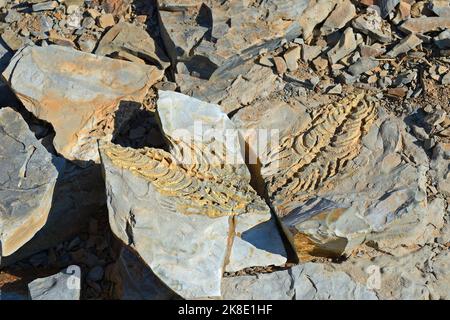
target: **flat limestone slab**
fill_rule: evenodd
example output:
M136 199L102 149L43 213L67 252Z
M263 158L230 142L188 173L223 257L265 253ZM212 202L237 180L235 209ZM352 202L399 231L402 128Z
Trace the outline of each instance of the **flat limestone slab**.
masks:
M7 69L2 73L9 85L28 110L32 112L36 117L52 124L56 133L54 144L56 150L67 159L85 161L92 160L98 162L97 139L110 140L115 132L126 119L132 115L134 110L138 108L135 102L141 102L150 86L162 78L163 72L156 67L98 56L58 45L51 45L46 47L26 47L18 51L12 59Z
M52 204L53 193L59 170L63 169L63 163L52 157L31 132L20 114L9 108L2 108L0 112L0 232L0 256L9 256L31 239L45 224Z

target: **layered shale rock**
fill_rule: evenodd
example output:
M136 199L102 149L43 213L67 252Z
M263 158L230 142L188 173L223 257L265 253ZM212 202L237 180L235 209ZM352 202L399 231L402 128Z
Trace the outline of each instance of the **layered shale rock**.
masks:
M0 113L0 234L1 256L9 256L31 239L45 224L53 201L53 193L59 171L63 169L64 162L59 159L52 157L30 131L26 123L18 113L9 108L2 108Z
M183 73L198 73L199 78L206 79L213 77L220 77L225 72L258 55L261 50L272 50L280 46L283 39L292 40L301 34L301 28L298 19L309 4L309 0L294 1L290 0L266 1L262 3L250 3L240 0L232 3L226 2L189 0L190 1L164 0L158 0L160 20L164 42L170 56L174 64L179 62L179 70L184 69Z
M112 230L120 239L134 248L153 271L167 286L185 298L220 296L220 282L224 271L236 271L249 267L275 265L283 265L286 261L286 253L269 208L249 184L250 176L244 165L234 162L228 162L227 155L235 158L241 158L238 137L232 123L218 107L172 92L160 92L158 110L162 128L171 145L171 153L152 148L138 149L125 148L108 143L101 147L102 160L105 172L109 212ZM213 130L214 138L196 134L195 119L200 120L205 130ZM231 143L226 140L227 130L231 130ZM187 159L183 156L192 151L193 156ZM182 128L185 134L178 135Z
M110 140L115 132L120 129L121 124L129 118L138 107L135 103L142 101L150 86L162 78L162 72L155 67L108 58L85 53L66 47L52 45L45 47L26 47L16 53L3 75L12 89L28 110L32 112L36 117L52 124L56 133L54 145L58 153L71 160L87 161L92 160L98 162L97 140Z
M282 135L278 146L270 148L268 153L261 156L261 178L265 183L267 196L301 259L308 260L312 256L336 257L348 253L362 242L366 242L383 250L396 254L402 249L429 241L443 224L443 203L428 204L425 192L429 162L423 150L416 146L414 138L407 133L402 122L388 116L375 106L371 99L360 93L346 98L341 101L311 111ZM260 123L264 113L253 115Z

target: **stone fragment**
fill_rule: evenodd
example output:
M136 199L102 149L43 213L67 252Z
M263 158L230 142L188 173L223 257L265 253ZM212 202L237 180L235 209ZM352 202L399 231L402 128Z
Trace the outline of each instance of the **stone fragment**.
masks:
M345 30L338 43L327 53L330 63L333 64L337 63L340 60L351 53L356 49L357 45L354 33L353 34L353 29L349 27Z
M103 14L105 15L101 15L98 19L98 23L101 28L107 28L112 26L115 24L115 20L113 15L111 14Z
M62 170L64 163L52 157L35 137L19 114L9 108L2 108L0 112L0 165L2 169L0 173L1 186L0 191L0 256L9 256L30 240L45 224L52 204L54 187L58 176L58 171Z
M400 0L380 0L378 1L378 5L380 8L381 12L381 16L382 18L386 18L398 4L399 4Z
M432 177L436 184L440 192L445 196L450 197L450 144L438 143L433 150L433 155L431 163L431 167L434 171Z
M410 17L411 11L411 4L405 0L401 0L399 4L399 14L400 18L402 21L407 19Z
M162 49L161 49L144 29L126 22L121 22L112 27L101 39L95 52L98 55L111 56L123 52L130 53L139 60L143 59L147 61L148 63L157 65L161 69L166 69L170 64L169 60Z
M361 57L376 57L383 54L385 51L385 49L380 46L378 46L375 44L370 46L366 45L360 45L359 47L361 55Z
M102 0L102 7L105 11L106 13L115 15L116 16L120 16L124 15L127 11L132 1L130 0Z
M354 76L358 76L362 74L372 70L379 66L379 62L378 61L372 58L366 57L364 58L360 58L357 62L353 64L348 68L348 72L352 75Z
M4 42L11 50L16 51L22 47L24 43L23 39L21 37L11 30L6 30L1 34L1 38Z
M321 53L322 49L322 47L320 46L316 46L302 45L302 60L306 62L309 62L315 58Z
M392 50L387 53L387 56L394 57L398 56L398 55L406 53L411 50L413 49L422 43L422 40L419 38L414 34L410 34L401 40Z
M158 0L161 33L168 53L174 66L179 62L183 62L187 67L189 73L198 72L202 79L221 78L231 70L260 55L261 49L272 51L281 46L285 40L292 41L301 34L299 19L311 0L290 0L268 1L253 3L242 1L230 3L211 0L203 1L188 1Z
M387 92L388 95L395 98L403 98L406 96L407 92L407 88L403 87L398 87L394 88L389 88Z
M314 58L313 63L314 67L316 71L320 71L324 70L328 67L328 63L327 59L320 57L319 57L315 59Z
M446 85L450 84L450 72L449 72L443 76L441 80L441 84Z
M411 33L425 33L429 32L442 30L446 28L450 28L450 16L446 17L428 17L412 18L407 20L399 26L399 29L404 32Z
M322 35L328 35L334 32L343 28L349 21L355 17L356 13L356 7L352 4L350 0L345 0L339 3L338 3L336 7L331 13L325 21L320 30Z
M450 29L446 29L448 30L445 30L440 33L435 37L434 38L434 43L441 49L446 49L450 48Z
M274 61L277 73L281 75L287 72L288 69L287 65L285 61L282 57L274 57Z
M283 56L286 63L287 69L290 71L294 71L298 69L298 60L300 59L300 55L301 51L300 46L294 46L286 51Z
M303 37L307 42L312 35L313 31L316 26L326 19L336 6L336 4L339 2L335 0L316 0L312 1L299 19Z
M79 267L75 265L71 265L66 269L57 274L44 278L37 279L28 284L31 300L80 300L81 282L81 271Z
M273 67L274 65L269 57L265 56L263 56L259 58L258 62L263 66L269 67Z
M151 148L136 150L109 144L101 147L107 187L108 205L112 230L122 241L134 248L160 279L175 292L185 298L220 296L220 283L224 270L235 271L252 266L282 265L286 261L284 248L271 216L270 210L249 184L249 174L240 174L242 166L233 161L241 147L234 144L231 139L226 149L220 148L221 141L225 141L225 132L234 128L218 106L209 105L174 92L159 92L158 112L166 138L171 142L171 153ZM204 137L198 135L198 127L194 119L202 119ZM188 143L193 133L194 143ZM208 138L212 130L214 139ZM229 157L224 158L224 149Z
M70 48L53 45L45 47L26 47L16 53L7 69L2 73L5 79L26 108L38 118L51 123L56 133L54 144L57 151L66 158L72 160L86 161L90 160L98 161L97 139L109 140L125 120L132 115L134 109L138 108L135 102L142 101L149 87L162 78L162 72L155 67L137 64L84 53ZM119 109L119 115L114 113Z
M378 12L374 9L368 8L366 14L361 15L352 21L352 26L357 30L383 43L387 43L391 41L391 33L390 24L383 20L380 16Z
M36 12L40 11L44 11L53 10L58 7L58 2L56 1L45 1L47 2L43 2L37 3L32 5L32 10Z

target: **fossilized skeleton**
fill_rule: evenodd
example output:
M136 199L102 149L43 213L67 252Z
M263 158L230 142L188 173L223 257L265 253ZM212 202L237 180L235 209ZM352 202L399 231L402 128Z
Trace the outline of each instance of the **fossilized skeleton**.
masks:
M345 170L349 163L359 154L361 147L361 140L377 117L375 105L361 93L347 97L336 103L330 104L312 113L312 120L308 127L282 138L278 147L269 151L261 172L267 183L267 190L271 200L277 202L282 207L290 202L304 201L320 188L325 186L332 177ZM278 214L282 216L290 212L282 210Z
M177 162L171 154L159 149L150 148L138 149L126 148L112 144L107 144L103 149L105 155L117 166L126 169L150 182L159 193L170 198L173 208L184 214L204 214L210 217L233 216L246 213L267 213L267 208L264 202L248 184L242 184L239 180L223 178L194 170Z

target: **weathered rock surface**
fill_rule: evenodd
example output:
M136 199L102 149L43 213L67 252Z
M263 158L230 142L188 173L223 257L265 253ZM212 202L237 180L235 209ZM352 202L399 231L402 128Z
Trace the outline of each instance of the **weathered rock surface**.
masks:
M387 53L387 55L391 57L395 57L399 55L407 52L413 49L422 43L422 40L419 38L414 34L410 34L401 40L392 50Z
M450 144L439 143L434 149L433 153L433 157L431 163L431 167L433 170L432 178L433 178L439 188L440 192L446 196L450 196Z
M297 20L309 4L309 0L294 1L292 0L266 1L260 4L251 4L241 0L232 3L212 1L186 1L158 0L159 12L164 42L173 63L184 62L190 72L200 72L200 78L220 77L222 73L258 55L261 49L272 50L280 46L283 38L292 40L301 34L301 28Z
M355 17L356 13L356 7L352 4L350 0L344 0L336 5L335 9L331 13L325 21L320 30L323 35L328 35L334 32L343 28L349 21Z
M367 284L372 287L380 299L395 300L418 300L441 299L448 299L448 287L450 279L447 272L443 271L448 267L449 259L448 250L442 250L437 247L431 245L427 245L412 252L404 255L396 256L387 255L378 253L373 257L353 257L340 265L334 265L335 268L343 271L350 275L356 281Z
M101 39L95 52L97 55L116 56L134 62L148 61L148 63L156 65L161 69L166 69L170 64L169 60L162 49L161 49L144 29L129 23L121 22L112 27Z
M338 256L349 252L364 241L375 243L380 249L396 254L398 250L429 241L443 224L443 203L428 204L425 192L426 174L429 164L425 153L414 144L414 138L407 133L403 125L379 112L373 103L359 95L350 97L312 112L309 117L302 116L303 121L281 136L279 147L272 147L267 155L260 158L262 178L266 183L267 192L272 204L301 259L309 259L308 256ZM412 161L404 159L401 152L408 154Z
M31 300L80 300L81 280L81 271L78 266L72 265L59 273L45 278L40 278L33 281L28 285L30 293Z
M65 170L60 172L58 179L55 185L52 204L46 223L29 242L24 245L12 255L3 258L0 266L7 266L26 258L43 250L48 249L74 237L88 224L90 218L100 212L105 211L106 201L106 197L104 187L104 182L99 165L82 168L66 163Z
M334 64L340 60L354 51L357 47L356 39L352 28L349 27L345 30L338 43L327 53L330 63Z
M54 144L57 151L66 158L72 160L86 161L90 160L99 161L96 140L110 140L115 132L126 119L132 115L135 102L142 101L149 87L157 81L162 78L162 72L155 67L102 57L74 50L66 47L52 45L45 47L26 47L16 53L7 69L2 73L5 79L26 108L38 118L51 123L56 133Z
M296 266L288 270L274 272L270 274L262 274L255 276L244 276L224 278L223 283L223 295L224 299L263 300L342 300L378 300L376 293L365 286L356 282L347 274L341 271L335 271L322 264L316 263L307 263L305 264Z
M9 256L31 239L45 224L53 201L53 193L58 175L58 171L62 170L64 163L52 157L31 132L26 123L18 113L9 108L2 108L0 112L0 165L2 169L0 173L0 242L1 256Z
M173 155L162 150L149 148L137 150L109 144L102 147L102 160L105 172L110 221L113 232L125 243L131 245L164 283L184 298L220 296L220 282L224 271L234 271L253 266L282 265L286 260L286 252L268 207L250 186L248 171L241 166L229 166L218 144L225 139L224 129L232 129L232 123L219 108L173 92L161 92L158 110L165 134L172 143ZM195 161L186 163L179 153L180 147L184 147L190 134L194 132L194 119L202 119L205 128L216 129L213 140L197 140L194 146ZM232 143L225 149L235 155L241 150ZM175 138L177 128L187 130L184 136ZM209 162L214 154L221 166Z
M368 8L366 14L362 14L352 21L352 25L356 30L361 32L383 43L390 42L391 40L391 29L389 24L381 18L379 14L376 10Z

